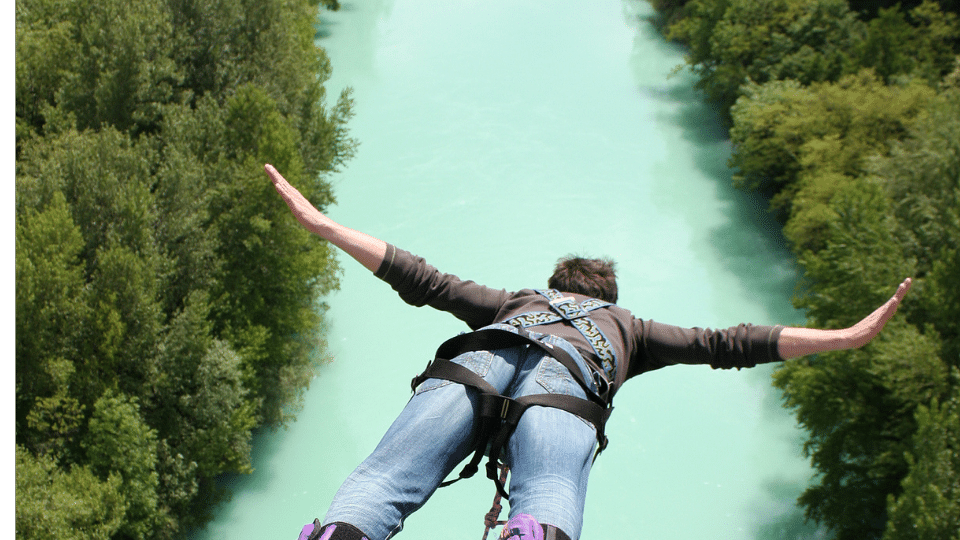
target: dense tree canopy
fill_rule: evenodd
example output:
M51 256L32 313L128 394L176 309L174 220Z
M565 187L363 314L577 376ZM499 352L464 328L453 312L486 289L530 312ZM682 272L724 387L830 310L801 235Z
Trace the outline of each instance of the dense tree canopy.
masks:
M786 362L773 379L808 435L804 448L818 475L799 500L808 517L828 527L838 540L960 539L960 410L956 407L960 378L960 168L960 7L953 1L845 2L838 0L660 0L668 23L667 34L689 46L688 61L705 95L723 105L729 113L735 180L741 188L765 192L784 224L784 232L797 256L802 278L794 303L806 312L810 326L833 328L847 327L888 297L894 284L909 275L916 283L900 314L875 341L864 348Z
M683 5L667 32L670 37L684 42L689 48L688 63L698 78L697 86L711 99L729 109L748 85L788 79L807 85L814 82L834 81L867 67L872 68L886 81L899 77L918 77L933 85L953 69L956 52L960 43L960 28L955 12L945 11L935 2L928 0L905 12L899 5L879 9L877 17L866 22L845 0L690 0Z
M325 175L349 160L356 144L345 131L352 107L347 92L329 106L323 86L331 68L322 50L313 45L318 3L289 0L18 0L16 4L16 413L18 538L169 538L204 522L218 497L212 480L221 473L250 471L250 432L260 426L279 426L291 417L323 353L320 297L337 286L338 266L328 245L314 241L289 218L262 174L262 163L273 162L320 207L334 202Z

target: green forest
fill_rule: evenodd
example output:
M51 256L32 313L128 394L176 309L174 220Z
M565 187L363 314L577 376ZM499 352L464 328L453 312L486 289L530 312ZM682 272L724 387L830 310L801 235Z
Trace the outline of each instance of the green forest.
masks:
M321 210L336 202L327 175L343 167L358 146L347 130L352 108L350 92L328 97L329 60L315 42L318 9L336 8L335 0L16 0L16 538L174 539L207 522L223 494L216 481L219 475L251 471L251 433L290 422L324 352L322 299L339 285L335 254L292 221L263 175L262 163L271 162ZM960 2L839 0L652 0L663 35L684 45L697 88L724 114L733 148L730 163L738 187L766 195L795 254L801 278L794 301L812 327L847 327L887 299L904 276L916 281L901 310L877 340L862 349L789 361L775 371L774 383L807 436L804 448L818 474L798 502L809 519L826 527L837 540L960 540Z
M795 255L801 278L794 300L812 327L846 328L888 298L902 278L912 275L916 281L900 312L875 341L864 348L787 362L775 372L774 383L806 433L804 449L817 475L798 501L808 518L828 528L837 540L960 539L960 224L960 2L839 0L654 0L663 34L687 47L687 64L705 98L717 104L727 121L733 150L730 164L738 187L763 193L783 225L784 235Z
M291 219L263 174L263 162L273 163L321 208L335 202L326 176L351 157L356 145L345 128L352 111L349 94L326 97L323 85L331 70L324 52L315 46L318 0L16 0L16 538L137 539L174 538L208 521L213 505L224 496L215 481L219 474L250 472L252 430L281 426L296 413L298 401L323 357L321 297L338 286L338 267L330 247L313 239Z

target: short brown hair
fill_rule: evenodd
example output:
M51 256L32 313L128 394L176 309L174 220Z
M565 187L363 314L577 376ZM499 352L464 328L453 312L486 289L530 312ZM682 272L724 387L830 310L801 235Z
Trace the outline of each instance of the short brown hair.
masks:
M616 277L615 261L608 258L594 259L571 255L562 258L557 262L553 274L548 281L548 287L563 292L581 294L613 303L617 302L618 292Z

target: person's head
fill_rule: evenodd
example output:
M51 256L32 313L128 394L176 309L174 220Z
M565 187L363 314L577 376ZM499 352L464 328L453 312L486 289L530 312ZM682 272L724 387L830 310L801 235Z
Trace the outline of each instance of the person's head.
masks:
M548 281L548 287L559 291L580 294L607 301L616 304L618 293L614 260L608 258L592 259L575 256L568 256L560 259L555 266L554 272Z

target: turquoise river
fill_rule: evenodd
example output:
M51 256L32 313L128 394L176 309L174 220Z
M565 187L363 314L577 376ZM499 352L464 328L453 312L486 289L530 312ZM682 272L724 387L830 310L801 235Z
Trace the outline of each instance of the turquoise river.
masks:
M352 87L356 113L349 127L360 143L357 155L333 180L338 203L329 213L337 220L423 256L441 270L507 290L543 286L556 258L569 253L614 257L619 267L620 303L640 317L683 326L728 327L741 322L799 324L803 318L789 304L797 277L793 260L762 200L731 188L730 147L716 112L693 91L680 48L665 41L650 22L653 9L643 0L554 1L515 0L347 0L339 12L322 12L318 41L332 60L333 78L326 84L332 100L344 87ZM794 503L813 473L801 453L802 435L771 382L772 367L717 372L703 365L663 369L629 381L621 391L608 429L611 445L594 465L582 537L586 539L773 540L821 537L804 519ZM319 369L296 421L287 428L255 437L254 474L228 481L235 496L217 510L215 520L192 540L295 540L301 526L322 514L341 481L372 449L409 396L409 379L421 370L439 342L467 328L448 314L410 307L356 262L343 257L342 289L328 299L329 339L333 360ZM408 519L400 539L480 539L494 484L480 476L439 491L422 510Z

